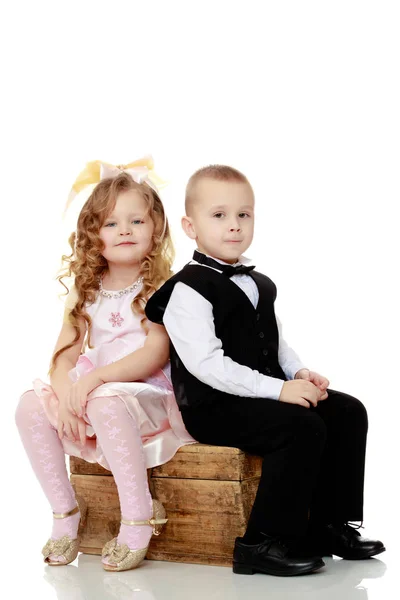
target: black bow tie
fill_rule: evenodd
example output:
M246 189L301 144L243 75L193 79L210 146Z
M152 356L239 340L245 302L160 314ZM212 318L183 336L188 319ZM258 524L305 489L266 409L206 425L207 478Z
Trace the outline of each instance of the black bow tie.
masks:
M201 253L196 250L193 255L193 259L197 262L211 267L216 269L221 272L228 277L238 274L245 274L255 269L255 266L246 266L241 264L236 266L222 264L215 260Z

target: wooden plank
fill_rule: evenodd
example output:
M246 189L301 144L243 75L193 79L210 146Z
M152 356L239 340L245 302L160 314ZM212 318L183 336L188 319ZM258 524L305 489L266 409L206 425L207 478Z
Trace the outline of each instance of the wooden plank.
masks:
M236 453L220 452L204 452L202 448L202 451L194 453L182 453L178 452L172 460L165 464L154 468L152 471L152 478L164 478L171 477L185 479L197 479L241 481L244 479L260 476L261 472L262 458L249 455L235 449L228 449L237 451ZM215 449L219 450L219 447L210 447Z
M184 506L184 514L191 512L195 515L205 512L214 515L224 513L224 514L231 513L237 514L242 510L241 483L236 481L191 480L167 478L155 478L153 482L155 497L159 499L163 504L166 510L181 510Z
M90 463L82 459L72 456L69 458L70 474L93 475L111 475L110 471L105 469L97 463Z
M231 448L198 444L182 447L171 460L165 464L152 469L152 478L164 478L201 479L241 481L261 476L262 458L247 454L236 448ZM72 474L106 475L111 473L96 463L90 463L75 457L70 457L70 470Z

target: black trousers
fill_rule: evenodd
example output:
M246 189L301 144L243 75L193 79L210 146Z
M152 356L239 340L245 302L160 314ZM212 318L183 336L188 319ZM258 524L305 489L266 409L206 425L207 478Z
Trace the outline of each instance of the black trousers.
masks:
M249 453L263 457L262 473L258 490L249 519L246 534L249 538L264 533L274 535L300 536L305 534L309 525L320 525L326 523L342 523L346 521L362 521L365 457L368 422L366 410L362 403L352 396L328 389L328 398L318 403L318 407L308 409L300 406L263 398L246 398L232 395L217 402L205 402L198 406L182 410L182 416L188 432L199 442L215 445L237 447Z

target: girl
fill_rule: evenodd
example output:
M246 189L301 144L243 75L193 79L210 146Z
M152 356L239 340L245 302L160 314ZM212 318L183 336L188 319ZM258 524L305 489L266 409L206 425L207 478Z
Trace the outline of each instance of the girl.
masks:
M97 179L98 183L79 214L76 232L70 236L71 256L63 256L64 268L58 278L67 290L62 278L74 276L74 286L67 297L64 321L55 347L50 370L51 386L35 379L34 388L21 397L16 414L16 420L22 441L36 475L53 510L53 532L42 552L48 565L66 565L76 558L79 545L78 529L86 509L83 502L76 498L65 467L65 453L98 463L112 471L118 490L122 517L119 535L104 547L102 563L105 570L126 570L136 567L144 559L152 533L166 521L164 508L157 500L152 501L148 486L146 469L168 462L180 446L194 441L186 431L174 398L169 373L169 340L164 327L146 321L144 310L147 299L171 274L173 250L168 224L160 198L152 183L152 163L140 161L130 164L128 169L91 162L77 180L76 191Z

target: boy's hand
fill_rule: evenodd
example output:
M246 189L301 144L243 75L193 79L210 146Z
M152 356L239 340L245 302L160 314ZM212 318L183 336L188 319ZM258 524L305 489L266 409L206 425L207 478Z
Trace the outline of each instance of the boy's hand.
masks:
M84 408L87 402L87 397L92 390L105 382L100 378L95 370L81 378L71 386L66 400L66 404L71 413L72 414L78 417L82 417L84 412Z
M315 386L312 382L300 379L294 380L286 381L283 386L280 394L279 401L295 404L310 408L310 405L317 406L318 402L321 398L321 392L319 388Z
M309 381L315 385L321 391L321 395L320 400L325 400L328 396L327 389L329 385L329 380L325 377L315 372L311 371L307 369L301 369L295 374L295 379L300 379L304 380Z
M71 413L65 402L60 402L59 407L57 429L59 439L62 440L64 436L70 441L75 442L80 441L81 445L84 446L86 442L86 424L84 420Z

